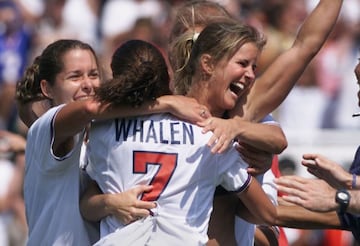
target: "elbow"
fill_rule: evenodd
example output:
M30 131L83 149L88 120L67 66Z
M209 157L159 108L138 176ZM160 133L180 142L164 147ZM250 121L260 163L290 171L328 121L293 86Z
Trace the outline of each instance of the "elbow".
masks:
M273 148L271 153L274 154L278 154L276 155L280 154L287 148L288 144L287 140L284 135L284 137L277 139L272 146L272 148Z
M278 146L277 147L275 154L280 154L287 148L288 144L287 140L286 139L285 137L284 139L283 139L280 141Z
M272 208L265 212L262 216L262 220L263 224L271 226L276 224L277 214L275 206L272 207Z

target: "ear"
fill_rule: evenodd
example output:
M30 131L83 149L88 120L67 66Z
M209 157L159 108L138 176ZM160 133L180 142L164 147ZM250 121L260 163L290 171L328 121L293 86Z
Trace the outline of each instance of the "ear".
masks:
M200 60L202 70L206 73L206 74L211 75L214 69L213 59L212 59L211 55L207 54L203 54L201 57L201 62Z
M48 80L41 80L40 83L41 90L42 92L45 96L46 97L50 99L53 99L53 92L51 87L47 81Z

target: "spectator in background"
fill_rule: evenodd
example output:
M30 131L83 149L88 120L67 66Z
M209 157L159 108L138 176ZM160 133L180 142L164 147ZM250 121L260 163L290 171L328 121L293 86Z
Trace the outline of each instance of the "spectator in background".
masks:
M98 24L101 6L101 1L93 0L32 0L30 3L26 0L15 0L15 1L28 24L32 29L34 33L32 52L32 58L40 54L43 49L50 43L58 39L79 39L93 46L96 51L100 51L101 47L101 43L99 39L98 30Z
M26 142L22 136L6 131L0 129L0 171L1 175L0 184L0 244L5 246L9 245L20 246L25 245L25 243L27 232L27 228L25 216L24 201L22 194L22 186L24 174L24 163L25 165L24 153Z
M14 128L15 108L14 100L16 83L21 76L27 63L28 55L28 51L30 47L30 41L31 35L25 27L21 16L15 4L11 1L0 1L0 96L1 100L0 109L0 129L10 129Z
M125 1L109 0L105 2L101 16L100 30L102 37L103 47L101 59L104 61L105 68L105 78L111 78L110 60L113 53L118 46L127 39L134 38L133 34L140 35L137 31L142 23L147 35L142 37L144 41L152 42L154 43L157 32L152 30L157 28L162 20L164 15L167 15L164 8L164 4L158 0L129 0Z
M349 83L353 78L353 69L356 65L357 51L358 47L357 38L360 32L359 28L360 20L360 1L356 0L344 1L344 7L342 11L338 22L332 34L322 50L316 60L316 64L318 72L317 80L322 92L326 97L326 106L322 115L322 128L338 128L347 129L359 127L359 121L355 121L349 116L357 110L356 103L356 99L352 94L357 88L354 83Z
M272 62L276 58L285 50L291 47L300 26L309 12L306 7L306 0L291 0L287 1L264 1L261 6L263 20L261 25L268 38L268 42L259 61L259 77ZM274 116L279 122L285 130L294 128L299 129L313 129L320 128L325 99L320 89L316 83L316 70L313 62L311 62L304 71L296 84L284 101L274 113ZM303 115L309 116L304 122ZM308 106L311 102L311 107ZM251 19L252 23L255 21Z
M360 187L359 183L360 165L360 148L358 148L353 162L348 173L339 165L318 154L304 154L302 164L307 168L309 172L322 180L312 179L308 179L296 176L284 176L279 178L276 182L280 191L287 194L284 198L285 201L290 202L316 212L324 212L333 211L332 216L336 217L332 220L337 222L337 227L344 230L351 230L356 240L360 242L360 232L359 227L360 215L356 214L359 210L359 202L357 194L354 193L354 198L352 202L350 198L349 211L346 206L340 206L341 202L334 198L336 190L358 190ZM360 73L360 61L355 69L355 74L359 85ZM304 226L312 226L317 220L311 221ZM360 95L358 92L358 106L360 106ZM304 218L309 217L304 214Z

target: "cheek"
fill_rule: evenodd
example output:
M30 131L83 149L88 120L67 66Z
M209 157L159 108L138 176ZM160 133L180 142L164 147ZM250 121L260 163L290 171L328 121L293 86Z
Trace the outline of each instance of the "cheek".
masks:
M101 83L100 79L99 79L92 81L93 88L94 87L99 87Z
M79 87L64 87L60 89L59 88L57 95L58 93L59 103L59 104L63 103L67 103L73 100L74 96L76 93Z

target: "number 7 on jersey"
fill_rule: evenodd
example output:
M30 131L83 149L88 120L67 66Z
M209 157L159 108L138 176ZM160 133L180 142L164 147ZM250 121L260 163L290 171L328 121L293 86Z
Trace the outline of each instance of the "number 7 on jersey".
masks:
M159 166L158 170L148 185L153 185L153 191L143 194L141 200L148 201L156 201L163 192L170 180L176 168L177 164L177 159L178 155L173 153L152 152L142 151L133 151L133 173L143 174L147 173L148 165L155 165Z

